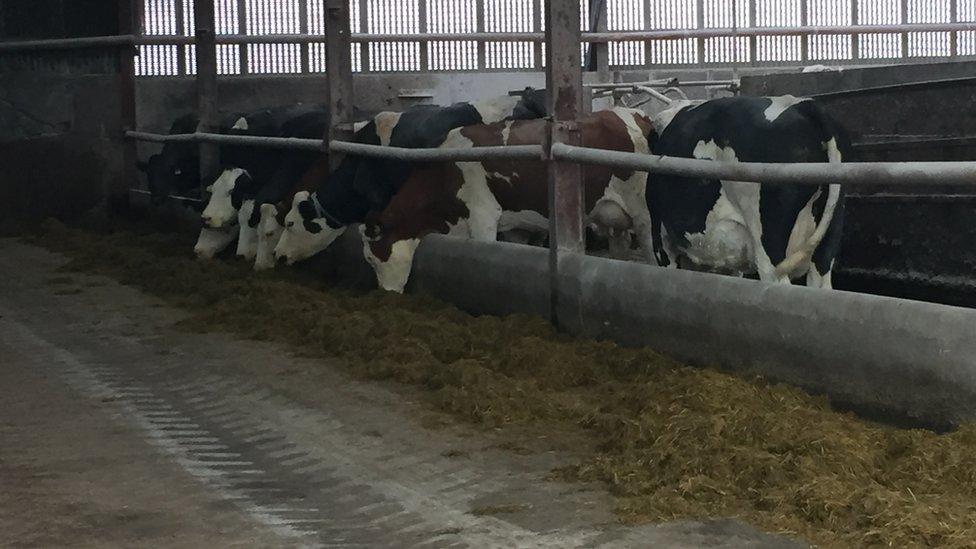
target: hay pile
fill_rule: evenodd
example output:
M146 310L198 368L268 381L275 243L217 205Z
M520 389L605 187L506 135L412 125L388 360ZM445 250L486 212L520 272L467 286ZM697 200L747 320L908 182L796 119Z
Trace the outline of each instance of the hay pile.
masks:
M584 435L594 448L577 466L555 472L561 478L604 481L618 497L620 515L630 521L737 516L773 532L794 533L824 546L914 546L973 547L976 542L976 426L967 426L947 435L875 425L831 410L826 401L788 387L683 366L646 349L625 349L609 343L579 340L556 334L544 320L521 316L475 318L431 299L375 292L362 296L339 290L291 270L256 276L247 266L235 261L202 263L192 258L191 242L182 237L124 230L98 234L49 223L36 241L74 257L69 269L106 274L196 312L186 327L235 332L245 337L289 343L304 354L339 357L359 377L393 380L421 388L433 406L468 421L491 427L511 426Z

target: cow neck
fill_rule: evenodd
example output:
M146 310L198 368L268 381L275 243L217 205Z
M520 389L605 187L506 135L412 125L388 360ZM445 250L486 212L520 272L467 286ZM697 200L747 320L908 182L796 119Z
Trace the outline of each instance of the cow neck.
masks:
M319 200L317 191L309 196L318 217L325 219L327 223L333 228L340 228L346 225L346 224L337 219L334 215L330 214L322 205Z

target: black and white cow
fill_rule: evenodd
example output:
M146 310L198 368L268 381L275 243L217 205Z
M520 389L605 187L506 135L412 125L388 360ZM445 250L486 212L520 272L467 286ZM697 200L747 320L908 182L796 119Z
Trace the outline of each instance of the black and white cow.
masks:
M219 250L206 250L206 255L201 252L204 240L213 240L209 233L216 231L237 234L237 254L248 260L254 260L258 250L256 223L250 223L255 209L255 200L264 188L283 177L287 177L296 172L301 176L301 167L311 163L317 153L256 147L237 146L221 149L222 172L207 189L211 196L201 216L204 225L196 254L210 257ZM325 127L326 112L324 106L299 104L257 111L241 117L226 133L238 135L282 137L321 137ZM300 166L296 169L292 167L295 162ZM283 167L290 167L281 174Z
M839 250L844 213L845 189L840 185L774 185L749 182L705 180L653 173L648 179L646 198L652 221L653 248L660 265L740 275L757 274L762 281L784 283L805 276L808 286L830 288L832 264ZM659 155L733 162L787 163L849 161L851 146L844 132L814 100L785 96L769 98L749 97L722 98L701 103L683 102L659 114L655 121L657 138L651 149Z
M275 256L289 264L306 259L326 249L349 225L362 222L369 211L382 211L411 174L412 164L402 161L346 156L334 172L319 181L315 191L295 194L290 210L285 218L285 228L275 249ZM449 106L417 106L402 112L381 112L357 132L354 139L357 143L414 148L439 147L452 129L478 124L525 118L537 118L544 103L545 91L528 89L523 96L506 96L490 100L456 104Z
M148 161L139 161L137 167L146 174L152 204L161 204L169 194L196 194L201 188L199 146L194 143L165 143L160 152L149 157ZM195 133L198 125L198 117L194 114L187 114L176 119L170 127L169 135ZM220 133L226 133L241 117L241 113L227 113L220 116Z

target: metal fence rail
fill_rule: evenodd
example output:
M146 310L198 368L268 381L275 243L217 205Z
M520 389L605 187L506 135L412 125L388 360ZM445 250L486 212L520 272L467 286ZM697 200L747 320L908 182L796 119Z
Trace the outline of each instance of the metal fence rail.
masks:
M871 185L976 185L976 162L876 162L854 163L779 163L773 164L717 161L671 157L597 149L554 143L551 149L552 159L578 163L690 177L732 181L755 181L774 184L842 184L854 186ZM355 155L415 162L465 162L497 159L544 160L542 147L538 145L474 147L466 149L408 148L364 144L333 140L328 145L328 151ZM124 136L134 140L161 143L210 143L301 150L323 151L327 148L322 140L312 139L243 136L203 133L169 135L128 131Z
M628 69L668 66L726 66L740 64L787 66L822 63L845 64L912 59L969 57L976 55L976 29L972 25L948 26L957 23L976 23L976 0L602 0L579 0L583 30L600 31L584 40L608 45L601 51L609 68ZM356 72L540 70L545 66L542 42L544 0L348 0L353 41L353 65ZM219 74L324 72L324 0L209 0L215 2ZM195 47L189 39L194 29L192 0L143 0L146 35L158 40L140 45L139 76L195 74ZM599 8L590 14L590 3ZM252 37L243 42L239 35Z

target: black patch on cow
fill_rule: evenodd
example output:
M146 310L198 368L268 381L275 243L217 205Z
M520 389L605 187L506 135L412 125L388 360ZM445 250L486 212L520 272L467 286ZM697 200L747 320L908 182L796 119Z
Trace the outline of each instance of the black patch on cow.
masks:
M521 96L520 100L514 108L511 116L506 118L508 120L528 120L542 118L548 116L546 89L535 89L527 86Z
M740 162L786 163L791 162L824 162L828 159L822 143L836 137L845 160L849 159L849 142L834 122L812 101L802 102L788 109L771 123L764 115L770 104L769 98L735 97L714 100L680 111L651 147L655 154L678 157L693 158L698 143L714 141L720 147L731 147ZM685 235L703 232L708 214L721 194L721 181L656 174L649 177L646 197L653 222L654 251L662 264L667 264L666 255L662 253L660 222L678 248L688 245ZM784 259L789 238L798 213L810 200L819 188L815 185L763 185L760 192L760 216L763 229L762 244L774 265ZM839 234L843 215L832 220L832 229ZM823 212L822 203L814 218L819 221ZM825 249L830 247L824 240L824 254L834 257ZM825 201L828 189L825 185L821 191Z
M257 191L257 186L254 180L245 170L236 179L230 194L232 204L235 209L240 210L244 201L252 198Z
M312 200L308 199L298 203L298 211L302 218L304 227L309 233L316 234L323 229L313 221L318 218L317 212Z
M367 158L347 155L338 167L316 191L316 196L325 214L325 221L333 228L363 221L369 211L382 211L406 181L416 164L388 159ZM401 113L400 117L390 136L390 146L412 148L433 148L441 145L451 130L462 127L482 123L482 117L475 107L468 103L459 103L446 107L426 105L415 106ZM519 104L518 118L537 118L545 113L545 90L530 90ZM371 121L353 136L356 143L381 145L375 122ZM306 213L314 209L313 204L299 206L307 228L311 225Z

